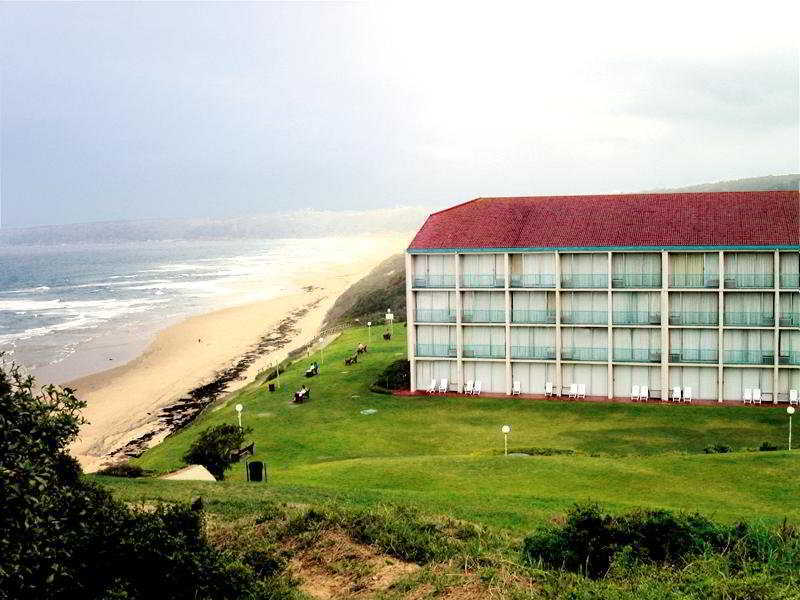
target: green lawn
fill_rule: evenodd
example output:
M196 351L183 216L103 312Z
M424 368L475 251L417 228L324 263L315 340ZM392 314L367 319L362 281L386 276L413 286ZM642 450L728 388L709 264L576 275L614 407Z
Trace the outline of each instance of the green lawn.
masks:
M125 499L187 499L200 493L222 512L235 513L257 510L258 502L267 496L294 502L316 502L331 498L358 505L386 502L413 503L431 512L444 513L521 531L558 513L575 501L593 499L615 510L643 506L702 511L721 520L754 519L799 521L800 454L785 452L738 452L726 455L704 455L703 447L718 442L739 449L756 448L765 440L785 448L787 423L784 409L774 408L543 402L517 398L395 397L371 393L368 387L388 363L405 355L404 327L395 326L395 339L387 343L374 334L369 353L354 367L344 367L343 358L368 336L366 330L348 330L326 350L320 377L303 379L304 360L281 377L282 390L271 394L262 386L249 386L200 418L192 427L168 439L138 460L143 467L160 472L182 467L181 456L202 427L235 420L234 404L244 404L243 422L254 429L249 439L256 442L257 458L267 462L271 478L268 485L246 484L243 463L228 472L228 481L219 484L100 478ZM577 451L576 455L517 457L502 457L501 424L512 423L511 448L553 448ZM303 383L310 383L313 400L301 405L290 404L292 392ZM361 415L364 408L377 409L377 414Z

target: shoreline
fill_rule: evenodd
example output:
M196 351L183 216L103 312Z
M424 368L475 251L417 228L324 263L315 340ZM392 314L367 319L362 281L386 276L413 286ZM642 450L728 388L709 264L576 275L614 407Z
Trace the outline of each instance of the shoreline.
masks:
M340 294L389 256L403 250L408 239L398 236L369 238L374 247L349 263L315 270L311 264L304 271L304 276L291 282L303 291L238 306L220 309L190 317L159 332L144 352L126 364L73 380L65 385L76 390L76 395L88 403L82 415L87 421L70 450L86 472L92 472L126 457L140 454L187 424L212 402L251 383L261 371L285 358L290 352L311 342L321 327L328 311Z

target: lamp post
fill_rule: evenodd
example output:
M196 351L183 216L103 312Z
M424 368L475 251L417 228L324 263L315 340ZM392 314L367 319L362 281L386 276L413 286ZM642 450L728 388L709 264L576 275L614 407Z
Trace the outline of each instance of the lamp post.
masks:
M501 429L501 431L504 435L504 455L507 456L508 454L508 446L507 442L508 440L508 436L512 429L510 425L503 425Z
M788 449L791 450L792 444L792 416L795 411L794 407L790 406L786 408L789 416L789 440Z
M324 338L322 337L319 338L320 346L320 358L321 356L320 364L324 366L324 348L323 346Z
M393 324L394 316L390 308L387 311L385 316L386 322L390 325L391 329L391 334L393 337Z
M371 321L369 321L367 322L368 330L368 343L371 343Z
M279 367L280 361L276 361L276 377L277 387L280 388L279 371Z
M242 427L242 417L243 405L241 404L236 404L235 409L237 413L238 419L239 428L241 429Z

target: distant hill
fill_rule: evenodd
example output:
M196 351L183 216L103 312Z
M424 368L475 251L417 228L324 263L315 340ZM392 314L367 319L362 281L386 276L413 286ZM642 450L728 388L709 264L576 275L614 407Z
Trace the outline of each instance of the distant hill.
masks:
M363 323L369 321L384 326L386 309L390 307L395 316L396 322L404 322L406 314L405 279L405 255L401 253L391 257L380 264L367 275L347 289L337 300L326 316L326 327L358 319Z
M668 188L647 190L641 193L667 193L690 192L710 192L743 191L790 190L800 190L800 174L787 174L785 175L774 175L722 181L711 183L706 183L676 188Z

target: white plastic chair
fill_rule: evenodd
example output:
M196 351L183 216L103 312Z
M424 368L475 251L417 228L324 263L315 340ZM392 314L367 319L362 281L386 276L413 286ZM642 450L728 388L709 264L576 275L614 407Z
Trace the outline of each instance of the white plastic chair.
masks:
M745 388L743 394L743 403L751 403L753 402L753 398L752 391L750 388Z
M762 404L762 393L760 389L759 388L755 388L754 390L753 388L753 403L756 404Z
M576 397L586 398L586 384L582 383L578 383L578 396Z
M432 379L429 387L427 391L429 395L430 394L434 394L436 392L437 388L437 383L436 379Z
M476 380L474 386L473 395L480 395L482 388L482 383L480 380Z
M673 387L671 399L674 402L680 402L682 398L681 395L681 388L679 387Z
M690 387L685 387L683 393L683 401L691 403L692 401L692 388Z
M641 401L647 402L649 398L649 387L647 386L642 386L641 389L640 397L639 397Z
M798 390L792 388L789 392L789 403L790 405L795 404L799 404L798 395Z
M445 394L448 390L448 379L446 378L442 378L438 389L439 393Z
M638 401L638 400L640 396L640 387L637 385L633 385L631 390L631 394L630 399L633 401Z
M464 394L469 395L473 393L474 384L474 380L468 380L466 383L464 390Z
M568 397L570 398L577 398L578 396L578 384L574 383L569 384L569 388Z
M553 396L553 383L549 381L545 383L545 396Z
M521 382L519 381L514 381L513 384L512 391L512 395L520 395L521 393Z

